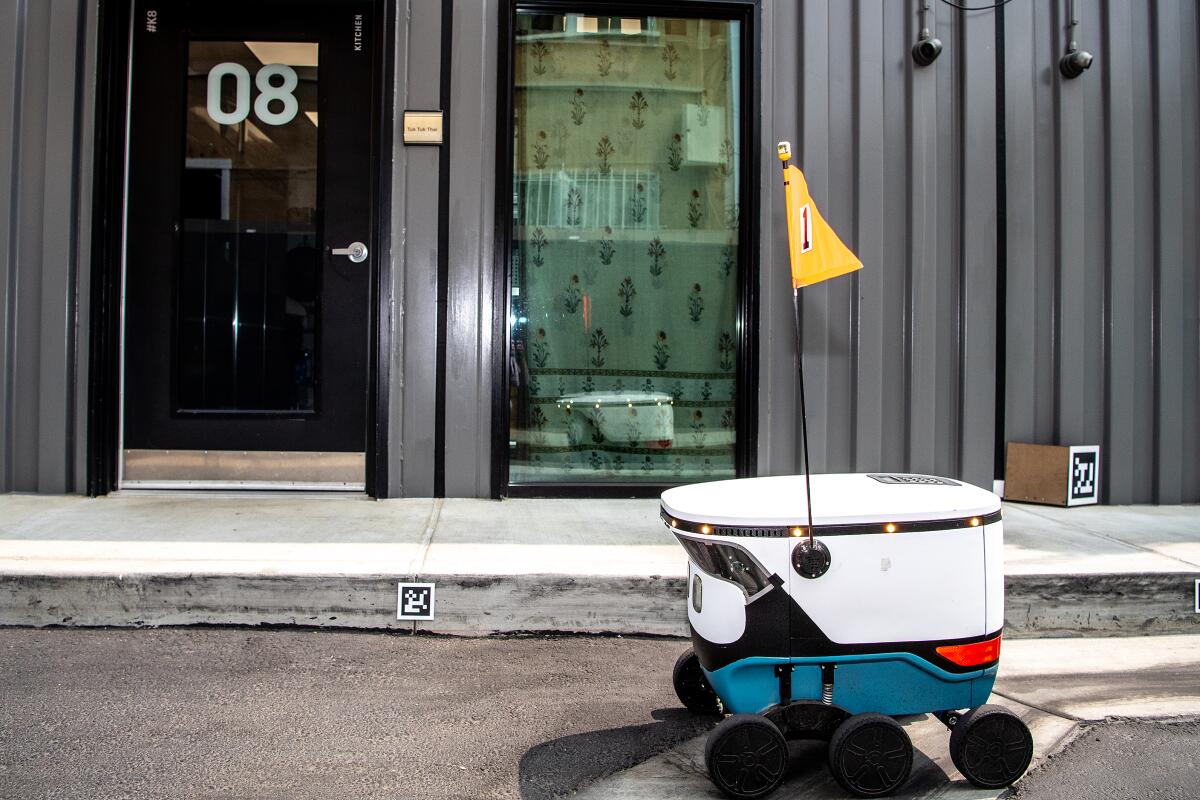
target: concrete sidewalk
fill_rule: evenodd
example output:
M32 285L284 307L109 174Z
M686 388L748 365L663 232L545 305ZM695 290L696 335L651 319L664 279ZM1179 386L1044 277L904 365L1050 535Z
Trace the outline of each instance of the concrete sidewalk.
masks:
M397 578L434 580L439 586L437 619L423 628L454 633L536 630L686 634L683 599L687 564L681 549L658 519L656 500L371 500L359 496L239 494L122 494L99 498L0 495L0 623L24 625L305 624L345 627L404 627L395 618ZM1104 634L1200 632L1200 616L1194 612L1193 579L1200 576L1200 506L1089 507L1070 509L1009 504L1005 506L1008 635Z
M1091 723L1111 717L1144 718L1194 717L1200 714L1200 636L1166 636L1135 639L1054 639L1011 641L1004 644L998 681L989 702L1004 705L1019 714L1031 728L1035 749L1033 769ZM703 754L706 735L685 742L660 755L581 790L577 800L690 800L723 797L708 778ZM893 798L945 798L979 800L1004 796L1009 790L981 790L968 783L954 767L948 751L948 730L934 718L924 715L902 719L916 750L911 778ZM791 768L783 785L771 796L772 800L848 797L827 771L825 742L796 742L792 746Z

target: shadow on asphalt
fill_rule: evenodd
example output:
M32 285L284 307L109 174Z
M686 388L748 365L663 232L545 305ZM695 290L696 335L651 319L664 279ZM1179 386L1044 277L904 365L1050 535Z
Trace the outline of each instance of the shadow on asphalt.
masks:
M789 742L789 764L785 780L778 792L780 797L852 798L836 782L828 768L828 743L820 740L797 740ZM937 764L919 750L915 749L911 777L897 793L900 797L924 796L947 784L948 776Z
M706 733L719 721L720 717L695 715L683 709L657 709L650 714L657 722L568 736L538 745L526 752L519 764L519 783L522 800L552 800L642 762L690 738ZM789 767L780 793L787 796L850 797L836 783L828 769L826 741L796 740L789 742ZM951 781L940 765L915 748L911 777L900 792L905 797L922 796L944 790Z
M566 736L537 745L526 752L519 761L518 782L522 800L551 800L619 771L633 766L685 740L702 734L714 727L721 717L714 715L700 716L681 708L655 709L650 715L657 722Z
M789 742L790 759L788 773L780 792L782 796L797 797L852 798L837 783L829 769L828 760L828 742L820 740L801 740ZM897 798L913 797L940 796L950 783L950 778L939 764L917 747L914 747L912 768L909 778L896 793ZM923 721L927 714L896 717L902 723ZM911 728L908 733L913 736Z

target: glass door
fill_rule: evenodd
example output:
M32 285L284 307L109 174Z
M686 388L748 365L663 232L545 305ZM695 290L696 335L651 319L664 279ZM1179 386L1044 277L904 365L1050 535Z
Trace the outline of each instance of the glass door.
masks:
M509 486L667 484L734 477L737 471L740 328L745 257L741 211L746 172L744 153L742 22L735 19L613 16L518 9L514 17L512 111L512 207L510 273L507 476Z
M371 163L373 94L371 42L373 2L212 2L137 4L133 45L125 282L122 486L263 486L358 489L364 487L370 286L374 254L369 252L373 224Z

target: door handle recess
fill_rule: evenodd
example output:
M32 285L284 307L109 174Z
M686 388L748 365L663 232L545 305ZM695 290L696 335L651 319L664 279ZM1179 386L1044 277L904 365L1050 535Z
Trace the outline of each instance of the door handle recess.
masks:
M332 254L338 256L347 256L352 263L360 263L366 260L368 256L368 249L366 245L357 241L344 248L332 248Z

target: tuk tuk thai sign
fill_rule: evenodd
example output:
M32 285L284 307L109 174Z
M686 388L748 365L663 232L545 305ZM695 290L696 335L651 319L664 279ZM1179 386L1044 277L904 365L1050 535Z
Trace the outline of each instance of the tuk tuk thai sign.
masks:
M405 111L403 139L405 144L434 144L439 145L443 143L443 113L439 111Z

